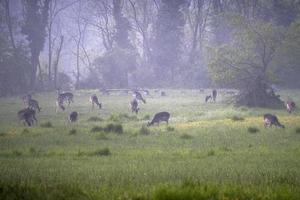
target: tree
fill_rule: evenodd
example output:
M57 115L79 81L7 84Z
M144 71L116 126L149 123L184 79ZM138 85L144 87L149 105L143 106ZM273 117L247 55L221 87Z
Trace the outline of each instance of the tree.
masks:
M181 61L180 57L181 53L182 29L184 25L184 21L183 14L180 10L185 3L185 0L176 0L170 1L166 0L162 0L161 4L159 7L155 30L155 38L153 42L152 53L152 60L154 67L154 71L158 82L163 85L172 84L173 86L175 80L176 68L180 65Z
M46 35L46 28L48 19L49 11L49 4L50 0L27 0L22 3L24 4L25 16L24 23L22 27L22 31L27 37L27 41L29 42L29 46L31 54L30 61L31 61L30 78L30 88L33 89L35 88L36 76L37 70L39 63L39 56L44 46Z
M280 49L282 46L282 42L285 37L284 30L280 27L268 22L258 20L254 21L248 20L240 16L235 16L229 19L233 30L232 39L228 44L219 45L214 48L210 48L209 68L213 78L216 82L232 86L238 88L240 92L236 99L237 105L256 106L264 107L281 105L281 101L271 88L271 84L276 80L276 67L275 58L280 56Z

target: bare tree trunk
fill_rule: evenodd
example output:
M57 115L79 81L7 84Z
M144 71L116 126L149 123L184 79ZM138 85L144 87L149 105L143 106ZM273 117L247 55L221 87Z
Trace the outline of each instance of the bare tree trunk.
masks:
M12 27L11 19L10 14L9 0L5 0L5 4L6 16L6 22L8 27L10 39L11 40L11 44L15 52L16 52L16 47L13 34Z
M57 82L58 66L60 57L62 48L63 48L64 36L61 36L60 38L60 42L59 46L57 50L55 63L54 66L54 85L56 89L57 87Z

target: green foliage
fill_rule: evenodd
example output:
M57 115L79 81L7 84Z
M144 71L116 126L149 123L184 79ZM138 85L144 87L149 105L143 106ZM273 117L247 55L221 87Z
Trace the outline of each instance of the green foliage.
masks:
M90 153L89 155L100 156L107 156L111 155L111 153L109 149L109 148L106 147L101 149L95 151L95 152Z
M171 126L169 126L165 129L169 132L171 132L175 131L175 128Z
M94 116L87 119L89 120L86 121L93 122L99 122L103 121L103 119L99 117Z
M183 139L190 139L194 138L190 135L186 133L182 134L181 134L180 138Z
M121 124L115 123L110 123L106 125L103 129L103 131L108 133L111 132L119 134L122 134L123 132L123 126Z
M94 126L90 131L91 132L99 132L103 131L103 127L98 126Z
M150 135L151 133L150 129L147 127L143 125L139 130L138 133L141 135Z
M76 129L72 129L69 131L69 135L76 135L77 131Z
M40 124L40 127L45 128L49 128L53 127L52 123L48 121L46 122L44 122Z
M212 149L208 151L207 156L214 156L216 154L215 150Z
M259 132L259 129L256 127L248 127L247 131L250 133L255 133Z
M296 133L299 134L300 134L300 127L297 127L295 130Z
M245 118L235 115L230 119L233 121L244 121L244 119Z

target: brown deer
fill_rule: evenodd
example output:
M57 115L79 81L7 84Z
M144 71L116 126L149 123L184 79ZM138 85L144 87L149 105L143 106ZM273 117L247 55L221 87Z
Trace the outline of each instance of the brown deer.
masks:
M23 98L23 100L25 104L28 108L30 108L34 110L37 110L39 113L41 110L41 109L37 100L31 98L33 97L29 94L27 96L26 94Z
M212 99L212 96L211 95L207 95L205 99L206 104L210 99Z
M286 108L288 113L292 113L296 108L296 106L295 102L291 101L287 101L286 104Z
M74 93L68 92L63 92L62 94L58 88L57 92L58 96L57 98L62 100L63 102L65 101L69 102L68 103L69 106L71 102L73 102L74 95L72 94Z
M267 127L267 126L271 127L273 125L277 127L284 128L286 127L280 123L277 117L277 116L270 114L265 114L263 118L264 118L264 126Z
M143 97L140 92L136 91L133 92L135 98L138 100L140 100L144 103L146 103L146 101Z
M217 95L217 90L214 89L212 92L212 98L215 103Z
M170 117L170 113L168 112L159 112L158 114L157 112L151 122L148 122L147 126L154 125L152 124L157 123L159 125L160 122L164 121L168 124L169 119Z
M78 119L78 112L74 111L70 113L72 114L69 115L69 121L72 123L77 121Z
M136 98L134 98L130 103L131 107L131 111L136 113L137 115L139 110L138 106L138 102Z
M97 98L96 94L93 94L90 98L90 102L92 103L92 107L94 110L94 104L96 104L99 108L100 110L102 107L102 105L99 101L98 96Z
M34 123L35 121L37 124L37 120L35 116L36 112L36 111L30 108L26 108L22 110L21 110L17 113L18 115L19 120L24 122L25 125L25 122L28 126L32 126Z

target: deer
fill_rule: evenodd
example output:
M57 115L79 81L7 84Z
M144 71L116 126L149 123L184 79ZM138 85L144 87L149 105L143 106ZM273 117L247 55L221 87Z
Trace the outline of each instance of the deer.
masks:
M92 103L92 107L94 110L94 104L96 104L99 108L100 110L102 107L102 105L99 101L98 96L97 98L96 94L93 94L90 98L90 102Z
M58 96L56 102L56 112L57 114L59 107L63 112L65 110L64 103L64 99L62 97Z
M278 116L273 115L268 113L269 114L264 114L263 119L264 117L264 123L265 129L268 125L270 127L273 125L277 127L284 128L286 127L280 123L277 117Z
M33 97L29 94L28 94L24 96L23 99L24 102L27 107L33 109L33 110L37 110L39 113L41 110L41 109L37 100L31 98Z
M205 102L207 103L211 98L212 100L212 96L211 95L207 95L205 98Z
M137 115L139 110L138 106L138 102L136 98L134 98L130 103L131 107L131 111L136 113Z
M160 113L156 113L151 122L148 122L147 126L150 126L154 124L155 123L157 123L159 125L160 122L165 121L168 125L168 122L170 117L170 113L168 112L158 112Z
M69 121L72 123L77 121L78 119L78 112L74 111L70 113L69 117Z
M140 92L136 91L133 92L135 98L138 100L140 100L144 103L146 103L146 101L143 97Z
M212 92L212 98L215 103L217 95L217 90L214 89Z
M24 122L25 125L25 122L28 126L32 126L34 124L34 120L37 124L37 120L35 116L36 112L36 111L30 108L26 108L17 112L19 120Z
M296 108L296 105L294 101L287 101L286 104L286 108L288 113L292 113Z
M68 92L63 92L62 94L58 88L57 92L58 96L58 99L60 99L64 102L65 101L69 102L68 103L69 106L71 102L73 102L74 95L72 94L74 93Z

